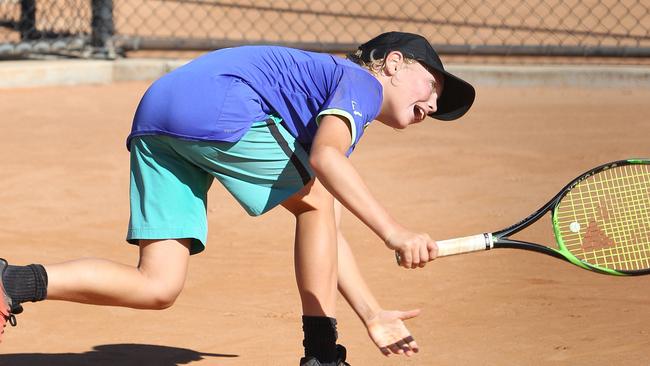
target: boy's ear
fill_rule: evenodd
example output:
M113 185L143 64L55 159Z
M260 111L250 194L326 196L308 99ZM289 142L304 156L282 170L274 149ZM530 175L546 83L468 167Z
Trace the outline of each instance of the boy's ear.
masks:
M404 62L404 58L403 54L399 51L391 51L385 58L384 68L384 72L387 76L391 76L395 75L402 66Z

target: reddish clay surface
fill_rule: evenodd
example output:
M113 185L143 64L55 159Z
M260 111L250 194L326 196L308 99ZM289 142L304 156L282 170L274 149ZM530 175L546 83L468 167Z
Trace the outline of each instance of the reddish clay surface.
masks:
M400 133L376 124L370 127L352 159L371 188L397 218L439 240L499 229L534 211L574 177L596 165L616 159L650 156L650 91L630 89L478 88L478 100L469 115L458 123L427 122ZM343 225L369 284L385 308L423 308L422 316L407 322L422 350L414 358L383 357L373 345L355 314L341 300L338 314L340 342L347 346L351 365L650 365L649 277L619 278L591 273L548 256L520 251L504 250L439 259L420 271L397 268L392 253L367 229L347 213ZM218 184L210 192L208 250L192 259L186 288L171 310L145 311L54 302L25 305L25 312L18 316L18 327L7 329L0 350L0 366L138 365L297 365L301 352L300 306L292 269L293 222L290 215L279 208L260 218L250 218ZM0 256L16 264L56 262L93 255L136 265L138 249L123 243L128 219L128 154L124 145L134 110L148 83L138 82L109 85L0 90ZM524 234L528 240L552 242L548 222L543 221Z

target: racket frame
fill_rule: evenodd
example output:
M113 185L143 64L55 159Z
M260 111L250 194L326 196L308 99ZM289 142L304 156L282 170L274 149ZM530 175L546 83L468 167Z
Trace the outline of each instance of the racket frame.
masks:
M491 236L492 248L503 248L522 249L546 254L569 262L582 268L605 274L624 276L630 276L648 274L650 273L650 269L642 270L616 270L594 266L581 260L571 253L565 246L558 228L557 215L556 211L561 199L573 189L578 184L592 176L609 169L627 165L643 164L645 165L650 164L650 160L646 159L629 159L625 160L620 160L600 165L580 175L569 183L563 188L551 199L547 203L527 217L520 221L504 229L491 233L485 234ZM554 235L558 249L553 248L530 242L512 239L508 237L517 233L529 226L538 220L551 210L551 217L554 231ZM487 246L486 249L492 249Z
M438 256L447 256L472 252L488 250L495 248L501 248L522 249L546 254L556 258L564 260L582 268L599 273L621 276L632 276L650 274L650 269L636 270L617 270L598 267L581 260L567 249L562 238L557 217L557 209L562 198L570 192L573 188L586 179L594 175L609 169L629 165L650 165L650 159L634 159L620 160L600 165L580 175L569 183L544 205L530 215L514 224L503 229L492 233L486 233L460 238L438 241ZM526 241L511 239L510 236L526 228L537 221L550 210L555 239L558 249ZM400 253L396 251L395 255L397 263L401 263Z

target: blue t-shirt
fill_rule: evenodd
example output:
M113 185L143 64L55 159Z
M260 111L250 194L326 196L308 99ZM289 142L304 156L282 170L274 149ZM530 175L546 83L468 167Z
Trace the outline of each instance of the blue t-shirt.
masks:
M274 46L243 46L211 52L165 75L152 84L141 100L135 115L131 133L127 140L127 148L132 137L144 135L163 134L193 140L234 142L241 138L248 130L253 122L264 120L269 115L278 115L292 135L304 145L310 146L315 136L319 119L325 114L335 114L341 116L350 123L352 138L348 154L354 149L365 128L378 115L382 101L382 86L367 70L351 62L332 55Z

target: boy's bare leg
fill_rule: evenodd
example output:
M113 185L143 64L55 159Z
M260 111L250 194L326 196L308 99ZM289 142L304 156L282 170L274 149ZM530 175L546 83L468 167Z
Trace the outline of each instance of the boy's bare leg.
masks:
M303 344L305 357L301 358L300 364L313 364L314 360L321 364L340 364L345 358L345 349L341 346L337 346L336 311L337 281L337 258L336 229L334 219L333 198L317 180L314 180L282 205L296 216L295 251L295 264L296 278L303 308L302 326L304 334Z
M162 309L171 306L184 286L188 264L190 239L180 239L178 240L142 240L140 244L140 261L136 267L101 259L82 259L45 266L48 277L47 299L71 301L90 304L120 306L143 309Z
M333 198L318 181L313 181L301 191L282 205L295 215L296 219L295 246L294 250L296 278L302 302L303 315L314 316L326 316L334 318L336 313L337 275L336 232L333 209Z

